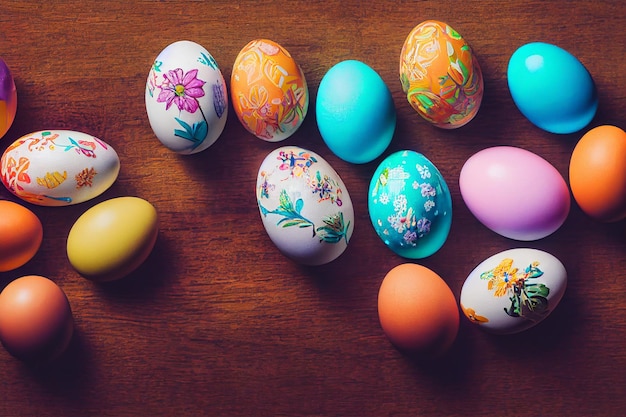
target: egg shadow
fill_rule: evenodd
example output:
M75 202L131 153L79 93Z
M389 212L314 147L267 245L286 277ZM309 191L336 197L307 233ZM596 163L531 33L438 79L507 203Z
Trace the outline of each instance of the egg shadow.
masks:
M89 346L81 330L75 326L70 343L64 352L56 359L44 363L22 362L23 370L34 381L56 396L62 396L78 403L90 390L94 378L92 372L94 368Z
M173 244L160 232L154 247L150 254L142 264L135 270L123 278L114 281L104 282L93 282L95 291L101 296L118 301L123 300L131 300L135 302L152 299L155 294L174 284L172 277L176 275L172 266L174 263L171 257L174 252Z

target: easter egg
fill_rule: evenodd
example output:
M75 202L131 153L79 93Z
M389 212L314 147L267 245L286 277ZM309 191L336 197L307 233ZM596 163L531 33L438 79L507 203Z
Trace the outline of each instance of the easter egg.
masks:
M461 195L467 207L482 224L493 231L508 238L523 241L529 241L541 239L555 232L565 221L570 211L570 198L569 189L564 179L554 166L540 156L522 148L507 146L498 146L484 149L471 156L462 167L459 180Z
M10 70L5 61L0 58L0 139L7 133L15 118L17 109L17 93L14 79Z
M405 263L392 268L385 276L380 286L378 294L378 313L380 325L390 342L400 350L419 354L426 358L439 356L445 353L451 346L455 340L459 329L459 312L455 297L447 283L435 272L424 266L411 263Z
M94 198L105 192L116 181L120 168L120 160L115 150L104 141L86 133L67 130L47 130L32 133L19 138L6 149L0 160L0 174L2 182L9 191L26 202L43 206L64 206L81 203Z
M589 72L579 60L569 52L555 45L541 42L534 42L523 45L514 52L510 58L507 71L508 86L513 100L520 112L533 124L546 131L558 134L568 134L580 130L590 123L596 113L598 106L598 98L595 84Z
M0 272L8 271L21 267L33 258L39 249L43 239L43 226L37 215L27 208L14 202L6 200L0 200Z
M482 72L477 59L467 41L450 26L440 21L428 20L416 26L408 35L401 50L399 71L402 88L410 104L419 115L439 128L449 129L461 127L469 122L476 116L482 101L484 88Z
M535 326L543 320L556 308L563 296L567 285L567 274L564 266L555 256L541 250L528 248L515 248L498 253L486 259L473 269L466 279L461 289L460 300L461 309L468 320L488 332L499 334L509 334L521 332Z
M586 214L595 219L608 222L617 221L626 218L626 132L616 126L604 125L590 130L582 136L576 145L572 153L569 166L569 177L570 185L575 201Z
M54 281L42 276L30 275L18 278L10 282L0 293L0 341L6 350L15 357L28 362L48 362L57 358L65 351L71 340L74 330L74 322L70 304L64 291Z
M276 149L268 154L259 168L256 185L256 197L264 227L271 240L284 255L298 263L306 265L319 265L328 263L339 257L346 249L354 230L354 210L347 188L337 173L326 160L314 152L295 146L286 146Z
M316 115L318 128L325 143L334 154L347 162L360 164L369 162L381 155L391 142L396 126L396 113L392 97L387 85L376 71L364 63L356 60L347 60L334 65L323 77L320 83L316 103Z
M158 233L158 222L156 208L146 200L136 197L127 196L109 199L95 205L83 213L71 227L67 240L67 253L68 259L73 268L85 278L98 282L118 280L128 275L139 267L147 258L155 245Z
M382 161L374 173L369 186L368 209L371 222L378 236L392 251L401 256L413 259L428 257L440 249L445 242L450 231L452 219L452 203L450 191L442 175L435 165L422 154L409 150L403 150L391 154Z
M149 123L158 140L169 149L180 154L193 154L205 150L215 142L224 130L228 111L228 100L225 80L214 57L202 46L192 41L182 40L170 44L157 55L148 74L145 92L145 104Z
M291 136L301 125L307 113L309 102L309 92L303 71L285 48L273 41L266 39L258 39L250 42L240 51L235 60L231 77L231 97L234 110L241 124L251 133L261 139L271 142L281 141Z

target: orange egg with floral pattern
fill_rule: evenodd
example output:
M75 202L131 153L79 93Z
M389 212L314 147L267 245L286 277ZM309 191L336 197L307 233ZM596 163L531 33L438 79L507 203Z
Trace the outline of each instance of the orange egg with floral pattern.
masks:
M399 72L403 90L410 104L418 114L439 128L450 129L461 127L473 119L478 111L482 100L484 87L482 73L478 62L469 45L459 33L445 23L429 19L417 25L407 36L400 55Z
M250 42L239 52L234 63L231 79L231 98L236 115L244 127L258 138L271 142L277 142L288 138L300 127L308 111L309 95L306 80L302 70L286 49L277 43L266 39L258 39Z

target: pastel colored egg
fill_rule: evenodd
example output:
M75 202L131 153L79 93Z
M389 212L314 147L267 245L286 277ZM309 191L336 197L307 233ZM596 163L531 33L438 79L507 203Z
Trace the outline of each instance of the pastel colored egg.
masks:
M409 103L418 114L439 128L449 129L461 127L469 122L476 116L482 101L484 88L482 72L477 59L468 43L460 34L447 24L436 20L428 20L419 24L409 33L402 47L399 70L402 87Z
M83 213L76 221L70 230L67 240L67 256L72 267L85 278L99 282L118 280L128 275L138 268L147 258L155 245L158 233L158 221L156 209L146 200L136 197L119 197L107 200L95 205Z
M231 77L231 95L234 110L243 126L258 138L271 142L281 141L291 136L301 125L307 113L309 102L309 92L303 71L285 48L273 41L266 39L258 39L250 42L240 51L235 60Z
M460 297L461 309L467 319L489 332L499 334L509 334L521 332L535 326L547 317L556 307L564 295L567 285L567 274L564 266L556 257L544 251L528 248L517 248L498 253L486 259L473 269L462 286Z
M213 144L223 132L226 122L228 110L228 98L225 80L214 57L202 46L192 41L182 40L170 44L157 55L148 74L145 93L145 102L148 119L153 132L161 143L171 150L180 154L193 154L203 151Z
M555 45L541 42L534 42L523 45L513 53L508 63L507 76L509 89L514 102L522 114L536 126L551 133L562 134L572 133L580 130L589 124L595 115L598 107L598 98L595 84L589 72L579 60L569 52Z
M117 179L120 168L120 160L115 150L102 140L85 133L67 130L48 130L31 133L18 139L6 149L0 160L0 173L2 182L9 191L26 202L43 206L64 206L81 203L94 198L105 192Z
M328 263L339 257L346 249L354 230L354 210L347 188L337 173L327 161L314 152L295 146L286 146L276 149L268 154L259 168L256 185L256 195L263 225L271 240L284 255L298 263L308 265L319 265Z
M15 118L17 109L17 93L14 79L10 70L5 61L0 58L0 139L7 133Z
M608 222L618 221L626 218L626 132L616 126L604 125L590 130L582 136L576 145L572 153L569 166L569 180L573 196L577 203L584 212L591 217L598 220Z
M462 197L468 208L481 223L493 231L508 238L523 241L529 241L541 239L555 232L565 221L570 211L570 196L567 184L556 168L540 156L521 148L506 146L499 146L484 149L471 156L462 167L459 182Z
M440 249L446 241L451 227L452 217L452 203L450 191L440 171L423 155L414 151L406 150L393 153L383 160L374 173L369 186L368 207L370 219L377 234L387 247L400 256L413 259L428 257Z
M391 142L396 126L396 112L391 94L386 84L377 72L363 62L352 60L347 60L334 65L323 77L320 83L316 103L316 115L318 128L325 143L334 154L347 162L360 164L370 162L382 154Z
M381 326L385 334L392 344L401 350L422 355L426 358L441 356L451 347L455 340L459 329L459 312L455 296L445 281L435 272L424 266L411 263L407 263L396 266L385 275L378 292L378 315Z

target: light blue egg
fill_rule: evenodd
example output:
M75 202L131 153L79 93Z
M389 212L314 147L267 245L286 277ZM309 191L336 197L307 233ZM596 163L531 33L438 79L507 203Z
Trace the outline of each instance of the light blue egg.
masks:
M376 170L370 182L368 198L368 209L371 221L377 234L392 251L405 258L416 259L428 257L438 251L446 241L452 223L452 203L450 191L440 171L422 154L409 150L403 150L390 155L383 160Z
M509 61L507 74L509 90L516 105L523 115L538 127L551 133L564 134L572 133L580 130L590 123L596 113L598 105L597 91L591 75L580 61L569 52L555 45L539 42L524 44L513 53Z
M316 116L318 128L325 143L334 154L347 162L360 164L369 162L381 155L390 144L396 125L396 112L390 91L377 72L362 62L354 60L347 60L336 64L325 74L320 83L316 101Z

